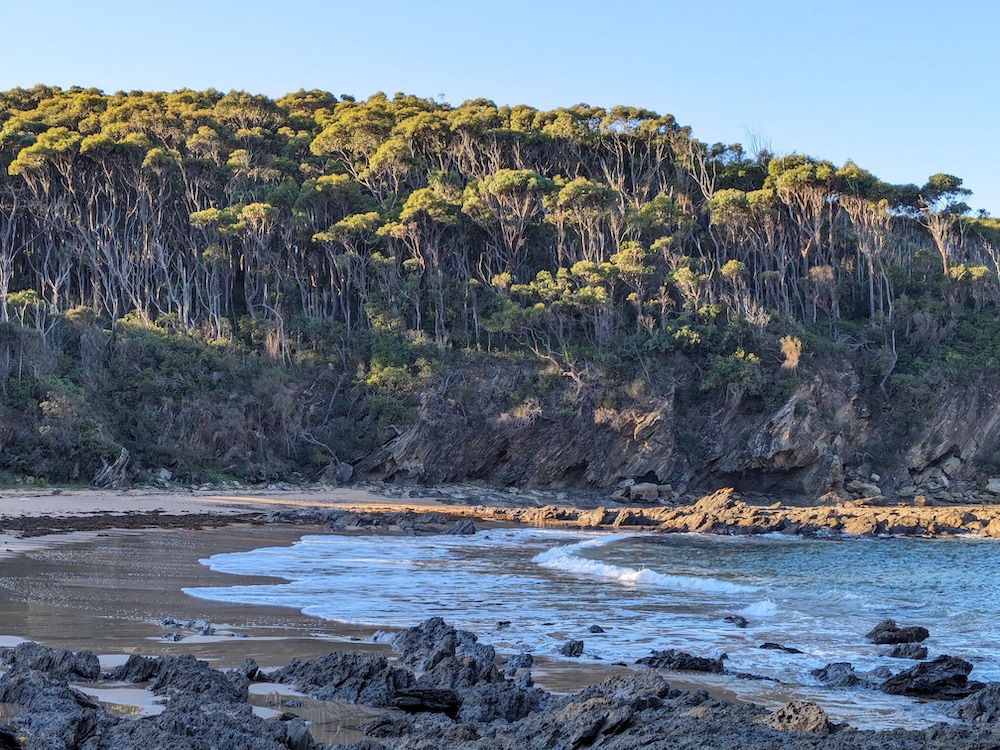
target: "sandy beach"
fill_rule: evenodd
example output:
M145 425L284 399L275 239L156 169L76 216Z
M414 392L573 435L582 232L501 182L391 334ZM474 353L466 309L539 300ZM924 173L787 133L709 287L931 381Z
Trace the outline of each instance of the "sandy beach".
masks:
M28 639L55 648L97 653L106 669L123 663L128 655L169 656L192 654L217 669L234 668L249 657L267 669L336 652L374 653L393 657L390 646L371 641L372 629L347 626L284 607L228 603L192 597L182 592L187 587L233 586L234 576L209 570L200 560L221 553L290 546L305 535L329 533L309 518L312 511L346 511L359 514L432 513L453 517L475 517L479 528L517 524L575 527L588 511L596 519L604 509L568 511L529 497L513 498L510 507L484 507L464 490L455 497L387 497L361 488L215 491L211 490L0 490L0 639L0 646L13 646ZM311 702L282 685L255 684L251 701L259 715L270 718L287 709L309 720L313 735L324 744L363 740L358 728L379 712L356 706ZM607 663L543 659L538 659L532 672L538 687L557 693L570 693L613 676L633 673L633 668ZM794 697L780 684L762 690L759 684L735 681L722 676L673 673L669 683L680 690L706 690L716 699L741 703L752 700L774 710ZM118 713L152 715L164 709L150 692L120 685L93 684L77 686ZM211 622L216 632L202 636L193 629L163 624L164 619ZM400 533L398 527L353 528L342 533ZM240 584L268 583L279 579L239 576ZM640 525L656 511L634 509ZM617 509L602 516L624 517ZM164 637L177 633L180 641Z
M118 665L130 654L153 656L193 654L218 669L233 668L250 657L264 668L280 667L294 658L309 660L338 650L392 654L388 646L371 642L372 628L354 628L301 614L289 608L224 603L195 598L182 593L184 587L230 585L234 577L212 571L198 561L213 554L292 544L306 534L324 533L321 527L304 524L250 524L241 519L272 510L336 509L370 513L440 510L452 516L472 516L475 506L438 503L429 499L391 499L361 490L343 489L220 494L194 491L108 491L84 490L0 492L0 615L0 646L12 646L29 639L59 649L94 651L106 667ZM309 720L318 742L345 742L361 738L353 728L370 717L370 711L303 700L286 686L261 686L252 700L263 715L289 696L304 704L290 709ZM625 670L619 667L577 666L542 662L536 672L539 685L566 693ZM82 689L120 712L150 714L162 709L148 692L120 686L88 686ZM217 633L207 636L160 624L167 617L183 621L203 620L212 623ZM240 577L240 583L254 584L267 579ZM163 637L178 632L184 639L174 642Z

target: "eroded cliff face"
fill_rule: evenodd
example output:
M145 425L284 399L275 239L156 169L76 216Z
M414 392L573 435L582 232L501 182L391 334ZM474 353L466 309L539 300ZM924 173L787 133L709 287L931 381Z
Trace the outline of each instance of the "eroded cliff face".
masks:
M658 486L662 495L732 486L741 490L816 496L846 488L869 495L902 489L912 494L965 489L965 480L986 482L981 473L1000 445L1000 400L996 383L942 390L920 408L921 418L901 424L890 400L873 410L850 363L837 361L802 382L778 406L764 410L700 394L696 381L680 379L656 390L648 385L630 397L594 378L584 383L566 378L546 394L511 403L512 383L524 370L464 372L461 400L447 387L428 390L422 396L416 421L394 427L385 445L360 464L361 474L372 478L440 483L473 479L503 486L585 486L610 489L627 480Z

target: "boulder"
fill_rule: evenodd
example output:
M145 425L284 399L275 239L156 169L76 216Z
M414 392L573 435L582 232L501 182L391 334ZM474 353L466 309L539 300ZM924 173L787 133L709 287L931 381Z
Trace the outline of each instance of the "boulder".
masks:
M629 492L629 500L636 502L654 502L658 500L659 496L659 488L657 484L645 482L641 482L631 486Z
M873 483L855 479L846 482L844 486L847 491L853 494L864 497L874 497L883 495L882 489Z
M992 538L1000 538L1000 518L994 518L982 531L983 535Z
M930 635L926 628L915 626L901 628L892 619L887 619L876 625L864 638L877 645L888 645L923 642Z
M132 654L125 664L107 673L107 679L131 682L150 682L150 690L159 695L167 695L176 700L181 696L192 697L204 702L223 703L241 703L247 700L251 666L256 669L256 664L249 660L235 670L227 673L210 668L206 662L197 659L191 654L178 657L170 656L155 658L144 657Z
M119 456L110 466L105 459L102 468L93 474L92 482L95 487L120 489L128 484L132 475L131 462L131 457L127 449L123 447L120 452Z
M788 703L764 717L762 723L774 729L790 732L800 732L825 735L831 731L830 721L823 709L813 702L795 700Z
M526 652L513 655L507 658L504 664L505 669L511 672L522 669L531 669L534 664L534 660L532 654Z
M588 627L588 632L594 634L600 634L605 632L604 628L598 625L594 624Z
M159 673L160 665L160 660L154 657L146 657L136 654L132 654L124 664L104 674L107 680L137 683L150 681Z
M811 670L811 675L829 687L851 687L857 685L861 682L860 678L853 665L847 662L838 662L834 663L830 663L821 668Z
M239 676L249 682L257 682L262 680L262 674L258 664L253 658L247 658L237 667L231 670L230 674Z
M894 645L892 649L887 652L886 656L893 658L917 660L927 659L928 649L915 643L903 643Z
M17 732L31 736L30 747L48 750L76 750L90 737L106 731L118 721L109 714L94 700L67 685L64 678L56 678L41 672L22 667L13 669L0 679L0 703L16 704L22 710L12 719L12 726Z
M477 635L468 631L457 630L439 617L429 619L417 626L400 631L391 639L391 644L397 653L401 664L419 671L427 671L444 658L457 656L473 658L479 668L494 662L495 652L491 646L478 643Z
M876 669L869 672L857 672L849 662L838 662L828 664L821 668L812 670L811 675L830 688L859 686L871 688L877 688L886 679L891 676L891 672L885 668Z
M477 533L477 530L472 519L466 518L458 521L443 533L447 535L473 535Z
M982 683L969 683L968 676L973 668L972 664L962 659L946 655L942 655L932 661L920 663L886 680L881 684L880 689L889 694L948 700L970 695L983 687Z
M995 723L1000 721L1000 683L991 683L980 690L948 707L944 712L952 717L968 721L987 723Z
M729 615L724 618L724 621L733 624L737 627L742 629L748 627L748 621L745 617L738 615Z
M73 681L88 681L96 679L100 674L100 664L96 655L88 650L77 653L63 649L58 650L33 642L24 642L13 648L0 648L0 659L14 669L31 669L46 673L57 679Z
M798 649L771 642L764 642L759 648L766 650L776 650L791 654L800 654L805 653Z
M723 661L727 658L726 653L715 659L694 656L690 654L672 649L663 651L654 650L650 656L638 659L635 663L659 669L665 669L679 671L690 671L722 674L724 670Z
M963 466L962 460L956 455L949 456L941 462L940 467L943 473L951 479L955 479L958 474L961 470Z
M268 675L270 681L292 685L295 689L309 694L320 700L334 700L376 707L387 707L400 690L414 687L416 682L414 675L407 670L390 666L385 656L368 653L338 652L305 662L294 659L286 666Z
M560 653L561 655L574 658L579 657L583 654L584 642L581 640L570 640L560 648Z
M996 495L1000 495L1000 477L993 477L988 479L985 487L986 491Z

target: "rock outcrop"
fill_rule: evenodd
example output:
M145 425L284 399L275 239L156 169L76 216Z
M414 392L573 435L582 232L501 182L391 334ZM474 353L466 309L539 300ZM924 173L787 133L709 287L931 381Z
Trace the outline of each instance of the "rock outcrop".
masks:
M833 723L814 703L793 701L773 711L751 704L716 700L704 692L675 691L661 673L650 670L618 675L569 695L557 696L512 684L486 656L493 651L468 634L435 619L408 630L399 640L408 661L428 667L420 674L391 665L375 654L334 654L309 662L295 662L269 676L343 699L351 696L390 708L361 727L369 738L341 750L542 750L559 749L638 750L650 747L703 750L743 747L793 750L951 750L958 747L979 750L1000 746L1000 727L992 724L1000 713L1000 691L993 685L954 705L954 715L973 724L962 726L937 725L922 731L859 732ZM303 720L286 715L265 722L246 701L246 681L262 676L252 660L225 674L191 657L135 658L108 674L126 681L152 682L153 690L170 697L161 715L138 718L113 716L99 704L68 685L65 666L74 661L67 656L40 658L41 651L25 648L22 661L0 678L0 702L18 705L11 732L0 725L0 750L20 748L17 734L27 739L27 750L127 750L150 747L168 750L320 750ZM953 692L950 676L967 676L967 664L944 656L908 672L912 685L922 680Z
M89 651L74 652L55 649L33 642L24 642L13 648L0 648L0 660L14 669L29 669L47 673L53 678L77 681L86 681L96 679L100 674L100 664L97 656Z
M894 620L883 620L865 636L867 640L878 645L910 644L922 642L929 637L929 631L925 628L918 626L912 626L901 628Z
M946 713L958 719L977 722L990 723L1000 722L1000 683L991 683L969 696L958 701L947 709Z
M293 659L288 665L268 675L269 681L291 685L297 690L308 694L318 700L333 700L375 707L386 707L392 705L392 701L399 691L415 687L416 679L411 671L391 666L385 656L363 653L337 652L305 662Z
M694 656L687 653L671 649L660 651L653 651L651 655L637 660L636 664L647 666L658 669L663 669L679 671L689 671L722 674L724 670L723 663L726 657L725 653L716 659Z
M946 700L952 700L967 696L983 688L983 684L968 681L968 676L974 667L968 662L956 657L943 655L931 661L920 663L884 681L880 687L881 691L891 694Z
M766 534L775 532L809 535L844 534L862 536L934 536L969 534L1000 538L1000 505L978 506L917 506L905 503L889 506L872 506L838 499L836 505L783 505L777 502L765 504L747 502L734 488L727 487L689 503L654 507L628 507L612 512L602 508L591 510L551 506L541 509L517 507L476 507L477 516L483 519L537 525L559 524L587 528L610 527L646 528L665 533L694 532L734 535Z
M667 504L693 491L708 492L727 484L740 491L817 498L831 492L855 500L892 505L899 499L920 498L923 505L997 501L1000 485L977 471L1000 447L1000 404L996 400L997 384L986 377L975 384L928 390L921 404L927 415L901 433L897 419L872 408L862 391L860 375L850 360L825 361L795 386L783 401L762 411L708 398L691 399L686 396L699 375L693 370L676 372L668 385L646 387L625 399L622 386L606 386L599 377L564 379L516 406L495 393L513 394L541 373L523 362L485 368L464 367L461 378L445 378L445 387L462 382L461 399L436 390L422 394L416 418L386 434L386 442L356 463L356 478L437 484L477 479L498 486L539 487L577 486L609 490L625 504ZM870 456L880 456L878 467L872 467ZM564 404L576 405L569 414Z

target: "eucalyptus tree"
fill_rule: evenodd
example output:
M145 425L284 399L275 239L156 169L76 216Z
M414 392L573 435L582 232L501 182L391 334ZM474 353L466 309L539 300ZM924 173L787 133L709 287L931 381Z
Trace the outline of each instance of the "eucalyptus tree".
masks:
M364 321L364 313L372 293L369 271L372 253L379 241L377 232L382 223L382 217L377 211L347 215L327 229L313 235L313 240L322 246L327 255L328 283L333 296L332 317L336 320L338 311L345 323L349 338L356 324Z
M836 174L843 185L837 199L840 207L848 217L854 230L858 252L863 259L867 278L867 294L869 305L869 319L873 325L877 323L877 312L885 314L886 322L891 324L894 316L894 305L892 283L886 264L893 223L890 203L885 196L886 187L865 170L848 161ZM858 269L859 275L863 266L859 262Z
M7 302L17 258L25 243L23 230L19 230L18 222L20 221L21 199L19 192L9 183L0 185L0 321L6 322L10 319Z
M441 349L447 344L448 339L445 277L454 245L450 240L459 221L461 192L453 174L432 174L431 186L412 192L402 207L397 221L385 225L381 230L384 235L401 243L409 257L402 263L409 281L402 294L411 302L414 313L414 329L422 328L422 291L426 283L432 297L435 341Z
M371 161L382 145L390 136L397 123L394 111L384 94L375 94L362 104L351 101L340 101L324 123L323 129L310 144L310 151L317 156L331 156L335 158L334 169L347 173L356 181L365 187L383 209L391 207L398 196L384 190L376 174L372 172Z
M557 183L558 191L552 193L547 202L547 218L556 229L556 265L571 265L580 260L602 263L618 250L622 237L624 215L617 190L604 184L579 177L569 182Z
M962 186L962 179L948 174L938 173L931 176L920 191L919 222L928 232L941 259L944 278L949 279L952 259L956 252L958 243L954 230L957 217L968 212L968 205L962 200L972 192Z
M663 116L646 109L618 106L609 110L601 120L595 155L604 181L617 190L623 210L639 208L654 196L668 189L672 177L675 145L680 129L672 115Z
M489 284L500 272L516 276L523 273L526 261L526 245L529 228L544 216L543 198L554 189L554 182L532 171L503 169L482 179L471 181L464 190L463 210L484 232L487 238L487 247L480 256L479 268L482 279Z

